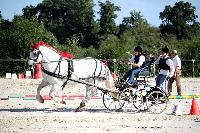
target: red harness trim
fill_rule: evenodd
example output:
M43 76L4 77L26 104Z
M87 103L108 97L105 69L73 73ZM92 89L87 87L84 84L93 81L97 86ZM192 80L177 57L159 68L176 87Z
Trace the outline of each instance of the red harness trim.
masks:
M40 46L45 46L53 50L58 53L58 54L66 59L70 59L74 57L73 56L71 53L64 51L64 52L59 50L48 44L46 44L42 41L39 41L39 43L37 45L32 43L32 48L35 49L39 49Z

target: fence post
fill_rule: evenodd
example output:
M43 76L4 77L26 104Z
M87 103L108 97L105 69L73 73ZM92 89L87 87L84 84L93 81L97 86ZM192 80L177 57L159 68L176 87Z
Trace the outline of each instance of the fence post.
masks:
M192 59L193 66L191 67L193 67L192 70L192 76L194 79L194 65L195 59Z
M155 78L156 76L156 67L154 62L153 64L153 74Z
M117 60L115 59L111 60L114 62L113 68L114 66L113 70L114 68L114 73L118 73L116 71L116 64Z

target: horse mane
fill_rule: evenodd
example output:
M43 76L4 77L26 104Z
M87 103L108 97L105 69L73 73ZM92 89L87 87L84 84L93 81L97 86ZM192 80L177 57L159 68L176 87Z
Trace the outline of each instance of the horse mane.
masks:
M44 46L58 53L59 54L61 54L63 52L59 50L52 46L48 44L45 43L40 46Z
M73 55L71 53L64 51L64 52L59 50L52 46L43 42L44 41L39 41L38 45L32 44L32 47L37 49L41 46L44 46L54 51L60 55L66 58L73 58Z

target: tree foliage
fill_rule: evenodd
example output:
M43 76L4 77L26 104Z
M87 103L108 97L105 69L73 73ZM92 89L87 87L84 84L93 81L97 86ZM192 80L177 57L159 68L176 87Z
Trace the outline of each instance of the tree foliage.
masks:
M106 3L100 2L99 1L100 11L99 10L100 18L99 20L100 24L100 28L99 35L102 36L106 37L110 34L116 34L117 27L115 23L115 18L117 18L116 11L120 11L120 8L109 1L104 2Z
M109 1L101 2L98 5L100 8L99 12L100 16L99 20L94 20L93 1L91 0L44 0L36 6L26 6L23 10L23 16L15 16L12 21L2 19L1 12L0 13L0 55L2 59L7 60L11 58L14 59L27 59L29 54L31 43L38 43L40 40L53 45L60 50L69 52L73 54L75 58L82 58L88 56L103 59L113 59L126 60L130 57L126 52L132 52L132 49L139 44L143 49L143 50L147 60L150 53L156 57L160 55L160 49L165 46L168 46L170 50L176 49L181 59L191 60L190 59L200 60L199 50L200 38L199 39L200 31L199 21L194 20L198 17L195 13L195 7L191 5L191 3L182 1L175 3L174 7L168 6L165 7L164 11L160 13L160 17L162 20L162 24L158 27L151 26L143 16L140 11L131 10L129 16L125 16L120 25L118 25L114 22L117 17L116 11L120 11L120 7L115 5ZM5 72L20 72L24 69L26 69L27 62L10 62L6 61L2 62L0 59L0 75L5 75ZM182 65L183 76L191 76L192 63L187 62ZM112 71L120 70L121 74L127 69L127 65L120 64L117 68L114 63L110 62L109 64ZM195 75L200 77L200 65L195 63Z
M1 10L0 12L0 20L1 22L3 18L1 14Z
M194 36L198 27L199 30L199 24L195 19L199 16L195 15L195 11L196 9L191 3L187 2L179 1L181 2L176 2L174 6L172 8L170 5L166 6L163 12L160 12L160 19L162 20L162 24L160 26L160 30L163 35L168 34L174 34L179 39L189 39L193 36Z
M37 12L38 12L36 7L31 5L30 6L26 6L26 7L22 9L23 15L26 19L30 19L30 20L34 17L36 17Z
M80 45L81 43L83 47L86 47L90 45L96 45L92 42L88 41L93 37L92 31L93 32L94 19L93 16L93 4L92 0L44 0L43 2L37 5L36 9L37 9L39 14L38 16L38 20L44 23L45 28L55 34L58 39L59 43L64 44L64 43L68 37L69 38L74 35L76 35L79 39Z
M137 12L136 10L132 10L130 13L131 16L129 17L124 17L122 21L122 24L119 25L120 30L119 33L121 33L127 30L133 29L138 27L139 26L149 26L147 22L148 21L144 19L143 16L142 14L141 16L141 12Z
M26 59L28 58L31 47L31 43L38 43L39 40L43 40L49 43L48 40L56 40L55 38L47 39L50 38L49 34L52 35L51 33L46 32L46 31L43 25L34 20L31 21L26 19L23 17L19 16L15 16L14 20L13 21L10 26L7 27L0 31L0 48L1 46L0 53L0 57L6 61L6 59ZM12 69L13 69L17 72L18 72L22 71L27 64L27 62L19 62L18 65L15 61L15 63L9 62L3 62L4 65L0 67L2 70L1 72L9 71ZM55 42L57 41L52 41ZM2 68L3 66L3 70Z

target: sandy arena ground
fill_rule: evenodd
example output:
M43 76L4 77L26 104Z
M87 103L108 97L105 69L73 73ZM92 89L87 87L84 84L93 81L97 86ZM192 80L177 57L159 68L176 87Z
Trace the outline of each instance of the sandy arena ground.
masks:
M74 111L81 101L80 99L74 100L66 100L67 105L58 104L51 100L46 100L43 104L39 103L35 100L24 100L20 98L14 98L7 100L0 100L0 132L25 133L42 133L46 132L53 133L57 132L60 133L64 132L71 133L81 133L85 132L98 133L103 132L107 133L148 132L153 132L178 133L182 132L193 133L200 133L200 115L189 115L192 99L172 99L171 98L166 110L160 114L154 114L144 111L136 113L120 112L110 112L106 110L103 104L102 99L93 99L89 102L87 106L87 110L82 112L74 112ZM15 80L7 79L0 79L0 98L5 97L15 93L16 94L26 95L29 94L36 94L36 89L41 80L27 79L19 79ZM200 78L190 78L186 79L182 78L182 84L183 94L200 94ZM84 86L79 84L75 86L72 85L65 87L64 92L66 94L85 94ZM178 116L172 115L172 110L175 104L180 104L183 114L182 116ZM41 94L48 94L50 87L45 87L41 92ZM176 96L176 89L174 84L173 92ZM199 106L200 104L200 99L196 99ZM151 79L152 84L154 84L153 79Z

